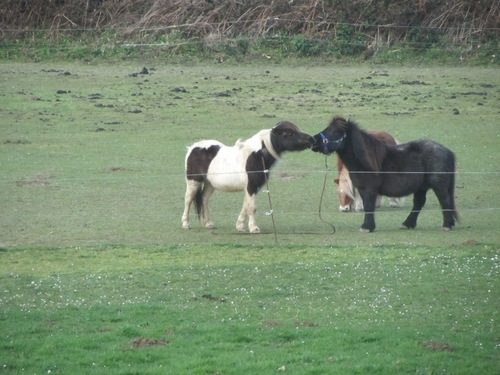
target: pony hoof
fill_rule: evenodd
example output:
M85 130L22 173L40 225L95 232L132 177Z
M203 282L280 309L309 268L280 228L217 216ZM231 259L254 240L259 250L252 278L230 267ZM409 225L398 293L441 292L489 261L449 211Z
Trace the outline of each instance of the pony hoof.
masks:
M442 227L442 230L447 232L452 230L452 228L450 227Z
M362 228L359 229L360 233L369 233L373 231L368 229Z
M205 223L205 228L208 229L214 229L216 228L214 224L212 223L207 223L206 225Z
M182 227L184 230L189 230L190 229L190 225L188 224L183 224Z
M407 225L401 224L399 228L400 229L407 230L411 229L415 229L415 227L405 226Z
M243 228L236 228L237 231L241 233L245 233L247 231Z
M257 234L261 233L260 229L258 227L253 229L249 232L253 234Z

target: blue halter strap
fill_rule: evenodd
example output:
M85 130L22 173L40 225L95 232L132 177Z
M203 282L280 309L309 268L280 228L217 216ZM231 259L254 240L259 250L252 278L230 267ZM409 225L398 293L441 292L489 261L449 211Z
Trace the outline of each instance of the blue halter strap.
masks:
M329 155L334 151L330 151L329 148L330 144L335 145L338 147L346 137L346 133L343 133L342 137L336 140L329 140L321 131L320 135L322 139L323 145L323 152L325 155Z

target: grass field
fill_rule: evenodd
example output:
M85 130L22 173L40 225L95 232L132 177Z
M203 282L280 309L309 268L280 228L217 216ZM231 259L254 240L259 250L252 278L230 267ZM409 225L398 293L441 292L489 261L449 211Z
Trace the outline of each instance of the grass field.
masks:
M146 64L149 74L136 74L144 67L127 63L115 65L51 64L0 64L0 206L0 275L2 288L0 322L0 373L215 374L289 373L294 374L497 374L500 363L499 215L500 76L497 69L474 67L332 66L320 65L166 65L156 62ZM353 118L364 128L390 131L400 142L427 137L444 144L458 155L456 201L462 220L452 232L441 232L441 216L436 198L430 193L416 230L404 231L397 229L412 207L410 197L399 210L383 207L376 213L377 230L368 236L357 232L363 218L359 213L340 214L333 184L335 157L324 158L309 151L287 154L272 173L269 187L276 226L274 231L267 194L259 193L257 221L263 235L238 234L233 228L243 200L241 194L214 194L211 209L217 229L207 232L193 218L190 232L180 229L184 190L183 166L186 147L197 140L213 138L231 144L287 118L312 135L322 130L334 114ZM327 184L319 218L319 206L325 177Z

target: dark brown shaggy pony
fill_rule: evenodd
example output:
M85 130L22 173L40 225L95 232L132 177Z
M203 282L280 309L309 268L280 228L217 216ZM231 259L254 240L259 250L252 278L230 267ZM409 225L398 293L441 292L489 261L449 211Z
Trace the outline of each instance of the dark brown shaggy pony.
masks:
M434 191L441 205L443 216L443 229L450 230L459 219L454 200L455 174L455 157L454 153L442 145L430 140L418 140L390 147L359 128L355 122L339 117L335 117L326 129L314 136L315 144L311 149L316 152L321 152L328 155L335 151L348 169L353 185L358 189L364 204L365 214L364 221L360 228L361 232L372 232L375 228L374 212L377 195L383 195L393 197L401 197L413 194L413 208L401 227L411 229L416 227L418 216L426 201L426 195L429 188Z
M363 211L364 209L362 200L356 188L355 189L349 176L349 171L340 158L337 157L337 165L338 177L334 179L334 183L338 185L339 209L342 212L348 212L354 209L357 211ZM394 137L385 131L369 131L368 133L388 145L397 145L398 143ZM401 203L401 199L399 198L390 197L390 207L400 207ZM379 208L382 203L382 196L378 195L376 202L376 207Z

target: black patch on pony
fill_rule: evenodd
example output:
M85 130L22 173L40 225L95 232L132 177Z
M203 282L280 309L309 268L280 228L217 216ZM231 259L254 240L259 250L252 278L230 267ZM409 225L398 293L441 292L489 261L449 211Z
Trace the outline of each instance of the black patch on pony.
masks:
M256 194L265 183L269 175L269 171L272 166L277 160L268 153L269 152L264 152L264 144L263 146L263 150L259 150L258 152L253 152L248 158L246 164L246 170L248 177L247 191L251 195Z
M213 145L207 148L196 147L192 149L186 163L186 178L199 182L205 182L206 175L211 162L215 157L220 149L220 145ZM202 203L202 189L199 189L195 196L195 205L198 217L201 215Z
M220 149L220 146L216 145L213 145L208 148L204 148L196 147L192 149L187 161L186 166L186 175L187 179L196 180L194 181L203 182L208 171L209 166L211 162L215 157Z
M267 178L269 178L269 171L277 161L267 148L263 141L261 150L254 152L247 158L246 169L248 176L247 192L251 195L256 194L265 183ZM270 133L271 145L279 157L284 151L299 151L311 146L311 137L304 137L304 143L297 143L297 141L293 136L301 132L299 128L294 124L288 121L282 121L273 128ZM293 145L287 141L293 141Z

